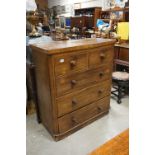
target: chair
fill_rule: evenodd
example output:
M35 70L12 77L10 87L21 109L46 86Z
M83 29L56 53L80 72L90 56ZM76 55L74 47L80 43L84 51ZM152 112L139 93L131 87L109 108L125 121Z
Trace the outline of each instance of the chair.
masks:
M120 71L116 71L112 73L112 77L113 87L114 90L112 90L111 94L115 95L117 98L117 103L120 104L121 102L122 96L123 98L123 92L125 95L126 91L128 94L129 90L129 73L127 72Z

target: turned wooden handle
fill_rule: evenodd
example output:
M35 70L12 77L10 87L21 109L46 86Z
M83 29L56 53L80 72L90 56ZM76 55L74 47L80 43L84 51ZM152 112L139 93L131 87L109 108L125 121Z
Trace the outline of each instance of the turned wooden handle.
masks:
M77 83L77 81L75 80L71 80L71 87L73 88Z
M104 53L100 53L100 58L103 59L105 58L105 54Z
M76 99L72 99L72 104L73 106L77 104L78 103Z
M77 81L75 80L71 80L71 84L74 85L76 85Z
M71 67L75 67L76 65L76 61L75 60L71 60L70 63Z
M99 90L98 93L101 94L103 93L103 90Z
M102 72L100 72L99 75L101 77L103 77L104 73Z
M97 108L99 112L102 111L103 111L103 107L99 106Z

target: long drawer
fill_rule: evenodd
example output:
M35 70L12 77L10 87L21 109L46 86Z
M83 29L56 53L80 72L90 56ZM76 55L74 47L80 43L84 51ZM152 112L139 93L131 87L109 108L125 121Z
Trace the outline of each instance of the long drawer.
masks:
M59 127L59 132L62 133L67 131L73 128L74 127L78 126L82 123L100 114L108 111L109 109L109 107L110 97L106 97L96 102L86 106L76 111L66 115L58 119Z
M66 94L70 92L75 92L73 91L78 90L84 88L93 84L98 83L100 82L111 78L111 74L112 66L108 64L93 70L87 70L89 71L79 73L79 74L56 78L56 86L57 96L60 96Z
M58 106L58 117L59 117L65 114L73 111L79 108L91 103L100 99L106 96L110 95L111 84L111 80L107 80L103 82L96 85L94 85L85 89L84 90L69 94L62 97L56 99L56 103Z

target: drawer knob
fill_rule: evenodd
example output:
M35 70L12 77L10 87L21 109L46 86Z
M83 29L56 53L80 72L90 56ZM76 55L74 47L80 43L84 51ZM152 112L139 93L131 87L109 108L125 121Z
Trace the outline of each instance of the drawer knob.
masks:
M103 53L101 53L100 56L101 59L104 59L105 58L105 54Z
M71 67L75 67L76 65L76 61L75 60L71 60L70 63Z
M98 93L101 94L103 93L103 90L99 90Z
M73 85L74 87L77 83L77 81L75 80L71 80L72 87Z
M71 119L72 123L77 124L78 122L76 118L75 117L71 117Z
M75 99L72 100L72 104L74 107L77 103L77 100Z
M99 112L102 111L103 111L103 107L99 106L97 108Z
M104 73L102 72L100 72L99 75L101 77L103 77Z

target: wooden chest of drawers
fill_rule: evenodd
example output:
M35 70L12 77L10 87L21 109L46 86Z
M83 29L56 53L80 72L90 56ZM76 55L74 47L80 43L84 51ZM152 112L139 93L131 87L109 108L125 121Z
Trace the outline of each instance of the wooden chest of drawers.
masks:
M108 39L101 39L85 39L81 40L53 42L49 43L41 44L36 44L31 46L32 50L33 58L34 63L36 67L36 79L39 107L41 120L43 124L51 134L55 140L59 140L72 133L89 123L99 118L109 111L110 97L111 81L112 63L113 65L114 45L115 41Z

